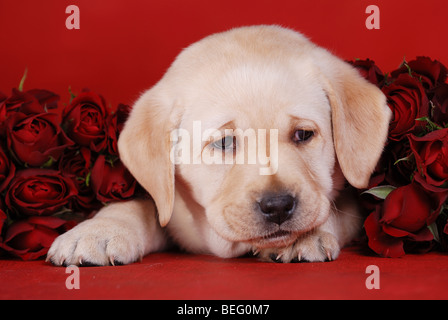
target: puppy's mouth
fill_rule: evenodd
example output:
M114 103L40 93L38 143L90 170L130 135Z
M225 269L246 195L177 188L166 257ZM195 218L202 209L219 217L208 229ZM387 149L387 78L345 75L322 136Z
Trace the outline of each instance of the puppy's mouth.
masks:
M285 237L290 235L291 233L287 231L283 230L279 230L275 232L264 236L261 238L264 240L276 240L274 239Z
M296 238L293 233L288 231L283 230L279 230L260 237L255 238L251 240L251 243L260 248L266 247L270 247L285 246L291 243Z

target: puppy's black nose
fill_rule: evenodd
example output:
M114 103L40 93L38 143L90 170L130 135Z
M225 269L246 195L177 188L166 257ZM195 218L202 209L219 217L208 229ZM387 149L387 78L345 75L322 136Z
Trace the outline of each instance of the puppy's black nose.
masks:
M296 206L296 199L290 195L286 194L277 194L275 195L268 195L262 198L258 204L260 208L262 213L268 221L273 222L279 225L289 219L292 215Z

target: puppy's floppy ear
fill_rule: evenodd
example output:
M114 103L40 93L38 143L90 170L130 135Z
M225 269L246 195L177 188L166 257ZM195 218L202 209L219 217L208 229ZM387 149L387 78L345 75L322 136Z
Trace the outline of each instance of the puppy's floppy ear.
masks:
M169 222L173 210L174 200L174 165L170 160L170 132L175 129L180 121L180 115L176 113L175 104L164 100L160 94L161 90L156 86L142 95L134 105L127 121L119 137L118 146L121 160L136 179L150 194L154 200L158 211L160 226L164 226Z
M331 107L334 145L338 161L344 175L350 184L358 188L367 187L371 175L374 170L383 150L387 137L391 112L387 104L384 94L374 85L365 80L353 67L332 55L324 49L318 48L316 61L324 78L325 88Z

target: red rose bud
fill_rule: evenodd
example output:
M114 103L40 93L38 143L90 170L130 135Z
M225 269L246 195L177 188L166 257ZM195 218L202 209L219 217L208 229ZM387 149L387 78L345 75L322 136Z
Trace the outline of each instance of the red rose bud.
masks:
M401 74L407 74L411 73L414 78L419 79L425 88L426 89L431 89L435 87L440 84L444 83L447 78L448 69L440 62L436 60L433 61L430 57L419 56L414 60L402 65L399 69L391 72L391 76L396 79Z
M38 101L40 105L44 107L45 110L56 109L58 108L58 102L60 98L59 95L47 90L37 89L27 90L26 94L29 94L33 96Z
M97 196L97 199L103 202L118 201L128 199L134 195L136 187L136 181L120 160L118 159L112 163L106 160L105 155L100 155L96 161L92 170L91 179L92 187Z
M5 151L0 144L0 192L2 192L7 186L11 180L14 176L15 172L15 167L14 163L10 160ZM1 232L1 227L0 230Z
M74 142L70 141L60 127L57 114L49 113L33 113L27 114L19 111L12 114L7 121L7 145L18 161L27 166L36 167L47 165L52 161L58 160L66 148L73 146ZM25 106L29 109L32 104Z
M442 127L448 127L448 83L443 83L433 90L434 95L432 99L433 105L433 120Z
M44 256L57 236L70 229L76 224L72 221L68 221L53 217L40 217L34 216L27 219L15 222L6 229L4 242L0 243L0 247L4 249L8 252L25 260L32 260Z
M413 135L409 135L409 139L411 148L415 157L416 165L418 172L416 178L423 180L423 185L426 187L431 186L448 190L448 128L444 129L436 130L429 133L422 137L418 137ZM432 191L442 191L435 188L428 187Z
M404 138L406 134L411 133L416 134L422 132L425 126L425 121L417 121L416 119L428 116L429 110L429 101L423 88L418 79L414 78L407 74L400 74L396 80L390 85L383 87L382 91L386 95L389 107L393 114L389 129L389 139L398 141Z
M353 61L347 61L352 65L359 71L362 76L373 84L379 86L383 83L384 79L384 75L383 73L375 63L374 61L369 59L363 60L358 59Z
M63 176L70 178L75 184L78 190L78 194L72 203L75 210L80 210L86 213L90 212L101 207L101 203L96 200L96 195L92 188L90 181L91 169L93 165L92 153L90 149L84 147L79 150L73 150L64 154L59 163L59 168Z
M14 208L20 213L26 215L50 215L56 213L69 203L77 193L76 187L71 179L63 176L59 171L44 169L26 169L16 173L16 175L10 184L5 197L5 204L10 208Z
M379 254L386 257L398 257L404 255L405 251L403 246L405 241L423 242L432 240L433 236L427 226L435 221L436 216L434 212L440 212L439 202L426 193L424 189L414 181L413 183L393 190L386 198L382 207L378 205L374 212L369 215L364 224L369 241L368 242L369 247L374 251Z
M108 154L118 156L118 148L117 144L119 136L129 115L131 108L127 105L119 104L117 109L115 113L111 114L108 118L107 126L108 144Z
M4 210L2 201L0 201L0 246L1 248L2 239L2 235L3 225L4 225L7 218L7 216ZM0 254L1 256L1 251Z
M39 104L38 100L32 95L26 92L23 92L16 89L13 89L10 97L4 101L6 113L7 117L11 114L20 110L23 104L28 103L33 103L33 106L38 108L34 109L35 113L41 113L46 111L43 106Z
M24 104L32 104L34 108L33 113L42 113L48 110L52 109L56 109L58 106L58 102L60 97L51 91L39 89L34 89L24 92L20 91L14 88L10 97L6 99L6 96L0 92L0 106L3 102L0 112L0 121L5 120L8 116L17 111L22 111Z
M63 126L71 139L81 146L87 147L96 152L102 152L107 146L107 130L106 121L108 114L104 100L101 96L89 91L90 92L83 92L73 99L69 106L66 107L63 112Z
M7 98L7 96L0 91L0 135L4 133L5 129L4 128L4 121L6 120L7 116L7 112L6 108L5 101Z

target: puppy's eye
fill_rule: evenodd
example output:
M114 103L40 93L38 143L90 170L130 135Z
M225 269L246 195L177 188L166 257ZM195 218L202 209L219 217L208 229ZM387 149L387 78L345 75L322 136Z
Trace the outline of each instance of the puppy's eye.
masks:
M294 132L293 141L297 143L304 142L308 140L314 136L314 132L310 130L305 130L299 129Z
M226 136L220 140L218 140L216 141L211 144L213 148L225 151L226 150L234 149L236 146L236 144L235 137L231 136Z

